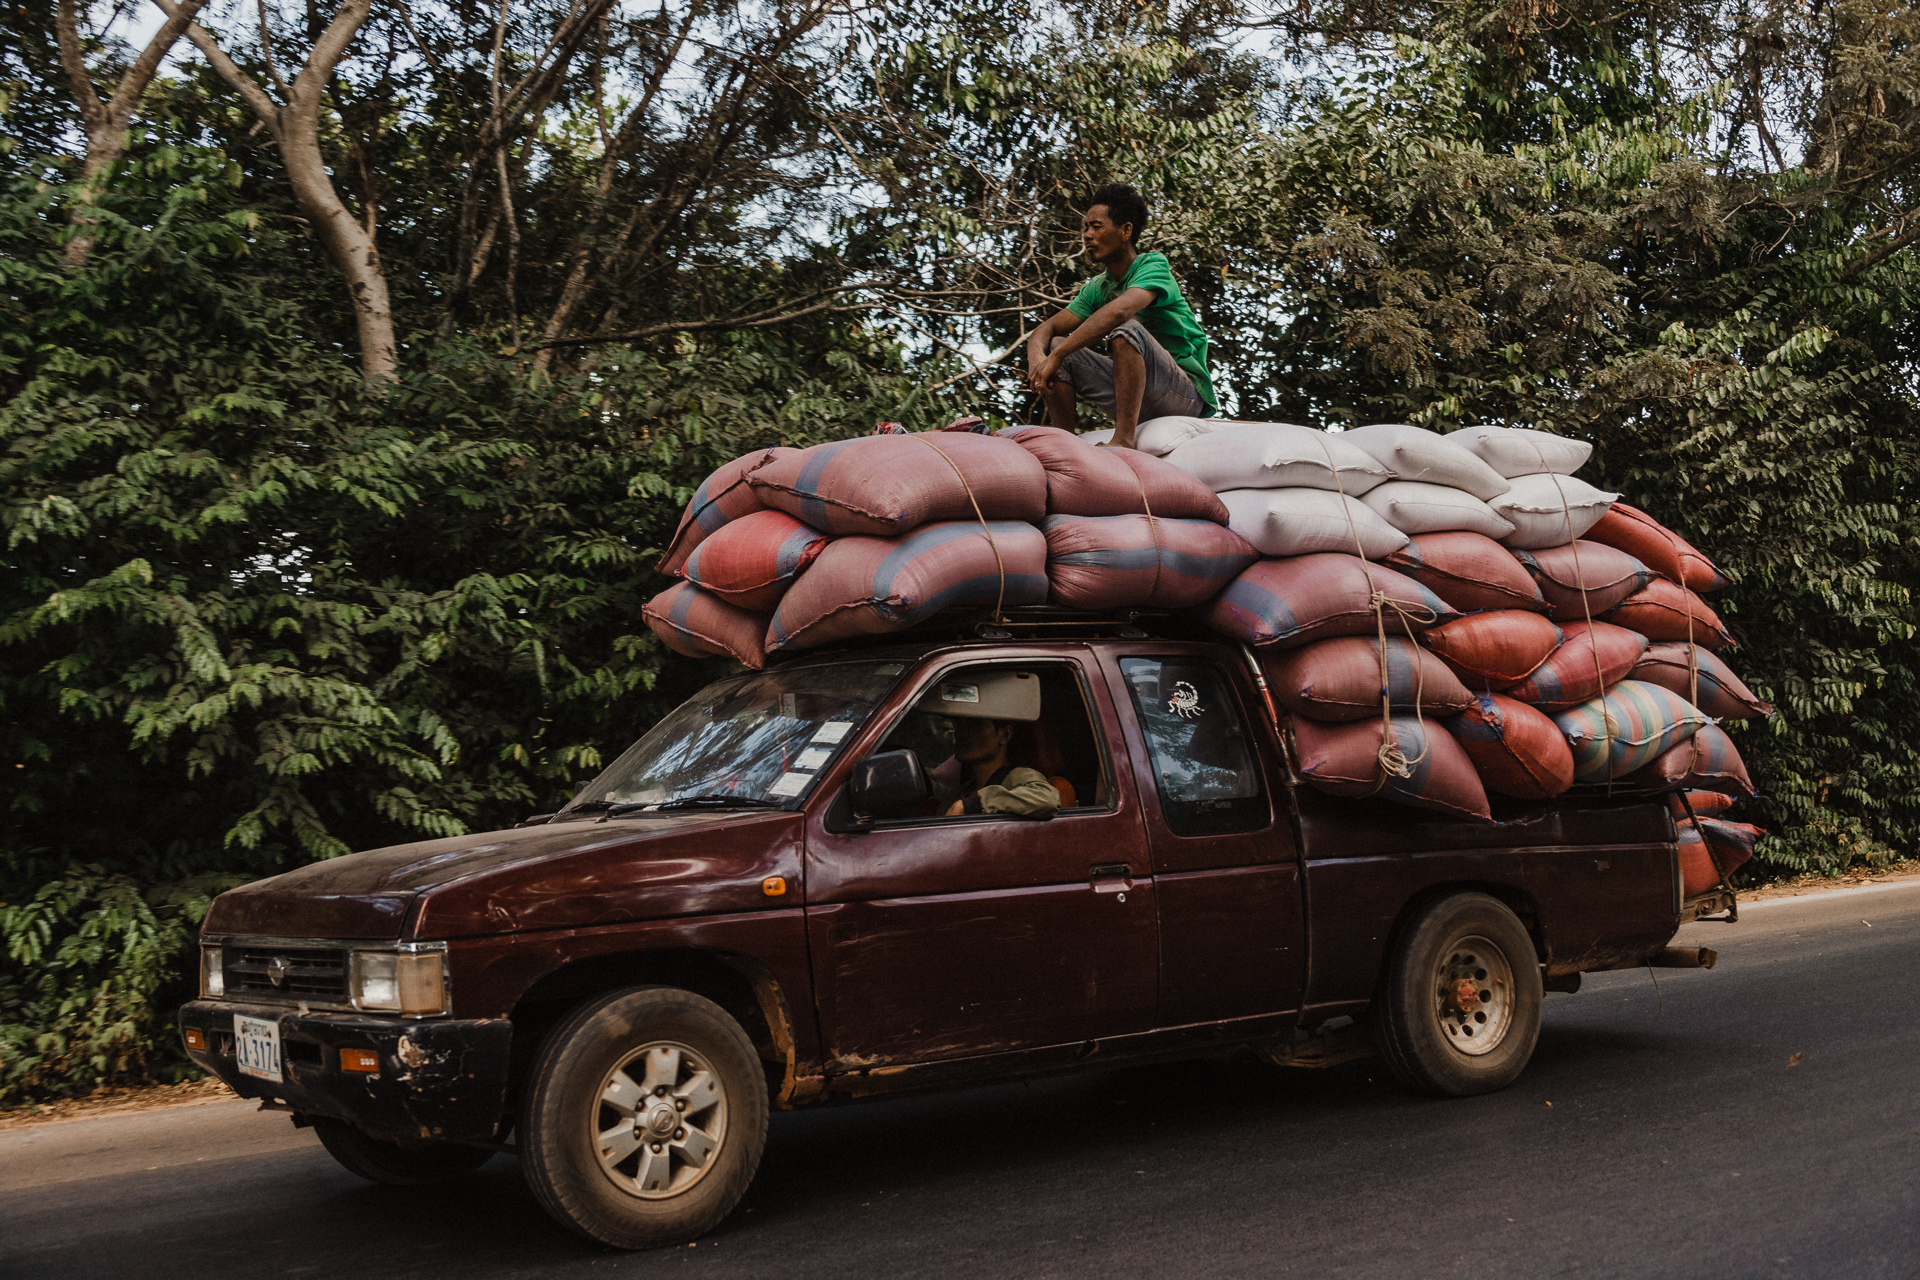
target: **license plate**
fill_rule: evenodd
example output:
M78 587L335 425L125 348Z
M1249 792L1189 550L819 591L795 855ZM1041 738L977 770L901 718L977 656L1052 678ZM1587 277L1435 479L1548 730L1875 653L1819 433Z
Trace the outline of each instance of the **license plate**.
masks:
M277 1021L247 1017L235 1014L234 1027L236 1062L240 1073L274 1082L283 1082L280 1035Z

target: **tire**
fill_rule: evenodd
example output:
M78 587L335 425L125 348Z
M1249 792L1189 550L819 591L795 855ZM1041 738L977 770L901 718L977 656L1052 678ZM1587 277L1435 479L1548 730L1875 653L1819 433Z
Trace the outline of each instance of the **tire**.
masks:
M326 1151L347 1170L374 1183L399 1186L429 1185L458 1179L476 1170L494 1154L489 1149L445 1143L402 1144L373 1137L348 1123L315 1117L312 1127Z
M1384 972L1375 1039L1391 1073L1408 1088L1433 1095L1457 1097L1491 1092L1506 1087L1522 1073L1538 1041L1543 995L1541 972L1532 939L1514 913L1497 899L1482 893L1460 893L1429 904L1409 923Z
M674 988L647 986L626 989L589 1002L569 1015L545 1040L534 1065L521 1126L521 1158L527 1182L544 1209L560 1223L595 1241L626 1250L688 1242L718 1225L736 1206L757 1172L766 1139L769 1106L766 1077L750 1038L722 1008L698 995Z

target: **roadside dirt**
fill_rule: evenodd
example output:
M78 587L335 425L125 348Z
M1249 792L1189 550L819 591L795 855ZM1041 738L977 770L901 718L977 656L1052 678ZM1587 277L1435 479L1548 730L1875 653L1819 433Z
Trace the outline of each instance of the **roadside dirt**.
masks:
M89 1095L0 1110L0 1131L27 1125L157 1108L198 1105L239 1098L219 1080L210 1077L168 1085L97 1090ZM1803 896L1869 884L1920 878L1920 860L1908 859L1871 872L1862 871L1831 878L1812 874L1739 893L1742 903Z

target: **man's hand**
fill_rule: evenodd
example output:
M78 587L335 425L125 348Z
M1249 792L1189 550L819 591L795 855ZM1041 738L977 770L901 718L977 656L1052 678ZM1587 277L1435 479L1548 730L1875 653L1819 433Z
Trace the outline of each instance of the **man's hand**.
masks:
M1059 357L1050 354L1029 369L1029 386L1034 393L1044 397L1048 393L1048 389L1054 380L1060 365Z

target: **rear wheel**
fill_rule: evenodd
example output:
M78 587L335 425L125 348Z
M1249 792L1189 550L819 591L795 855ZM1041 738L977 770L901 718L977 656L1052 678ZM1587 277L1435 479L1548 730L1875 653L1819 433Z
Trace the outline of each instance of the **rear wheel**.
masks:
M529 1090L521 1147L524 1174L537 1199L559 1222L601 1243L628 1250L680 1243L712 1229L734 1208L754 1176L764 1147L769 1113L766 1078L749 1036L721 1007L693 993L665 987L640 987L617 992L585 1005L553 1030L539 1053Z
M426 1185L454 1180L476 1170L494 1154L488 1149L442 1143L402 1144L372 1137L351 1124L315 1117L312 1127L326 1151L346 1169L371 1181L387 1185Z
M1380 1051L1394 1075L1410 1088L1443 1096L1464 1096L1502 1089L1518 1077L1532 1055L1539 1033L1543 996L1540 968L1530 936L1509 907L1484 893L1462 893L1431 903L1413 920L1388 964L1376 1032Z

